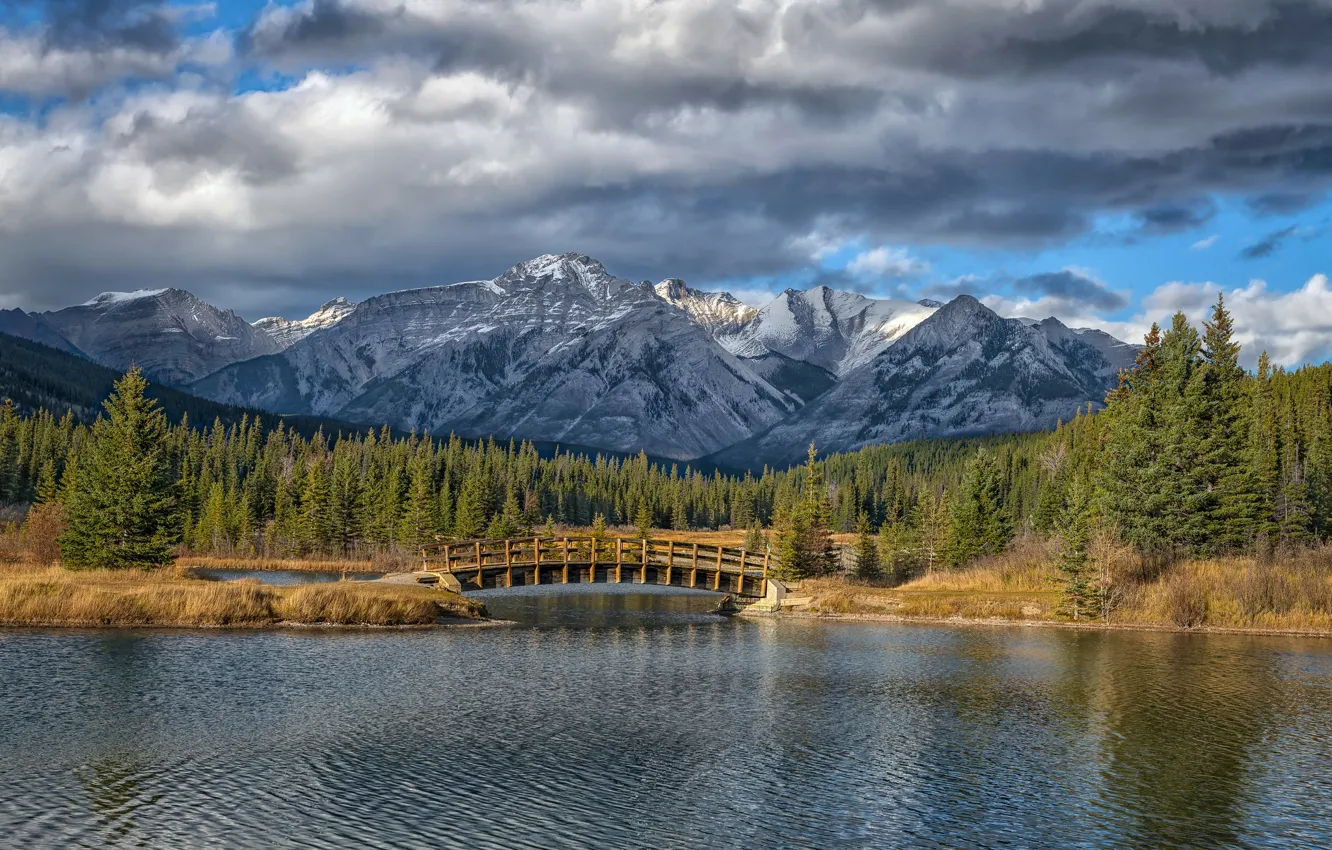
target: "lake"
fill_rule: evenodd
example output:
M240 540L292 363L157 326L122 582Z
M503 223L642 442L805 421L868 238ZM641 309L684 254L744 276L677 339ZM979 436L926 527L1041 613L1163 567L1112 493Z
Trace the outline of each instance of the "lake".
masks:
M1329 847L1332 837L1332 640L1045 629L840 624L715 617L713 594L629 586L573 585L480 593L495 615L519 622L509 627L406 631L0 631L0 845L16 847L456 848Z

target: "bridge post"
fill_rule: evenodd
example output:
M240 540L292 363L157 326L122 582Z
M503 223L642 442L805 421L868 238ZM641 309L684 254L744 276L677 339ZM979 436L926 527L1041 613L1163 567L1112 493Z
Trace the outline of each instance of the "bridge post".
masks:
M692 557L690 577L690 587L694 589L697 585L698 561L698 552L699 544L696 542L692 544Z
M647 539L643 539L641 549L640 584L646 584L649 554L649 543Z
M615 579L617 584L622 582L623 552L623 542L622 538L616 537L616 558Z
M569 547L569 542L566 536L562 541L563 580L563 584L567 584L569 580L569 562L570 558Z
M665 579L665 585L670 586L672 582L672 572L675 554L675 543L673 540L668 542L667 565Z
M589 578L589 583L595 583L596 571L596 560L598 541L594 536L590 543L590 555Z
M477 569L476 580L478 585L478 589L484 589L483 578L483 560L481 542L477 541L475 544L475 552L477 564L476 569Z
M720 591L722 571L722 564L723 550L720 544L717 547L716 571L714 578L713 591Z
M447 544L444 545L443 554L445 571L451 572L452 570L450 546Z
M510 540L505 538L505 555L506 577L506 586L512 587L512 572L513 560Z
M763 571L761 583L761 595L766 597L767 593L770 552L765 552L763 562Z

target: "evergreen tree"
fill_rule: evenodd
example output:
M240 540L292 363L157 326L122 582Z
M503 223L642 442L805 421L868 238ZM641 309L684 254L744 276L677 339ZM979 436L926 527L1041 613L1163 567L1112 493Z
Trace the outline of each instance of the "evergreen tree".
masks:
M1060 537L1060 548L1056 565L1062 575L1062 586L1060 611L1075 621L1093 614L1097 606L1097 595L1093 580L1089 554L1092 529L1092 506L1091 489L1086 481L1079 479L1069 489L1067 501L1061 514L1057 529Z
M312 457L308 462L300 498L300 508L298 524L298 540L301 553L320 552L333 539L335 526L332 491L323 457Z
M135 367L118 380L109 399L104 403L105 417L99 418L92 428L92 444L78 465L70 497L66 501L66 529L59 539L63 563L70 568L138 568L163 566L173 561L172 550L179 539L165 416L155 402L145 397L147 383Z
M635 519L636 532L639 539L647 540L651 537L652 521L651 513L646 500L640 500Z
M520 507L515 490L511 486L507 493L501 512L494 517L487 531L487 536L493 539L500 539L530 536L531 530Z
M964 566L976 558L1001 552L1005 549L1012 535L1012 524L1005 505L1005 489L1001 470L989 452L981 451L976 454L968 466L956 499L952 502L949 520L949 548L947 554L949 565L955 568Z
M873 581L882 578L882 573L878 541L873 532L868 515L862 511L857 520L855 550L856 576L862 580Z
M743 547L747 552L761 553L767 551L767 542L759 525L757 520L752 520L750 524L743 542Z
M438 525L436 509L438 504L433 492L431 463L427 443L413 457L408 470L407 493L399 525L398 540L405 546L419 547L434 540Z
M478 470L469 475L463 484L454 513L454 536L463 540L480 538L487 528L490 514L488 493L485 482Z
M607 538L607 522L604 514L597 513L594 518L591 529L591 536L596 540L602 540Z

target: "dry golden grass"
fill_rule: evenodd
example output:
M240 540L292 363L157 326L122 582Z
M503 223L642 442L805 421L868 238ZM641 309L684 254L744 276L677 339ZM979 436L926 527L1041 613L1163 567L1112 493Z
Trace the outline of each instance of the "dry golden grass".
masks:
M1200 627L1294 631L1332 631L1332 565L1326 552L1316 551L1268 564L1251 558L1231 558L1185 562L1174 566L1156 581L1130 589L1115 619L1122 622L1158 625L1167 624L1185 628Z
M895 588L879 587L842 579L823 579L803 582L800 593L812 597L809 610L814 613L870 617L888 615L920 619L1053 620L1058 594L1050 590L997 590L918 587L916 583ZM984 579L972 577L961 583L985 583Z
M395 626L432 624L440 617L478 618L484 615L484 606L461 596L432 588L362 582L348 582L290 587L264 586L255 581L215 582L194 578L188 570L172 569L157 571L67 571L59 568L15 565L0 569L0 626L269 626L283 624L313 624Z
M1097 552L1110 563L1114 602L1107 623L1165 628L1207 628L1332 633L1332 549L1311 550L1270 563L1248 558L1229 558L1180 562L1151 578L1143 579L1142 565L1116 545L1105 544ZM939 571L896 588L877 587L840 579L805 581L801 593L812 598L809 610L816 613L867 616L891 615L927 619L1007 619L1027 621L1058 620L1059 576L1052 562L1054 551L1039 541L1024 541L1003 555L981 561L964 571Z
M183 555L178 558L178 563L194 568L215 570L296 571L366 573L402 571L407 559L399 558L391 560L349 559L284 558L256 556L252 557L228 557L208 555ZM413 560L407 568L415 566L417 562Z

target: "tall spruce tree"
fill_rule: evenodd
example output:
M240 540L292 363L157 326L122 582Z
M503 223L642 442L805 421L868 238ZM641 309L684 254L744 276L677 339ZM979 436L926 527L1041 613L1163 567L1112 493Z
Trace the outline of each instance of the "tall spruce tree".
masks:
M170 564L180 535L176 515L172 465L168 450L166 418L155 402L145 396L147 382L135 367L118 380L104 405L105 415L93 424L91 444L80 459L70 495L66 499L66 529L59 539L62 562L69 568L151 568Z
M961 567L982 556L996 554L1004 550L1012 536L1012 523L1005 504L1005 489L1002 470L989 452L979 451L969 463L957 497L951 504L948 561L953 568Z
M1091 542L1093 509L1091 484L1081 477L1071 483L1057 526L1060 547L1056 565L1061 575L1061 592L1060 611L1071 619L1080 620L1092 615L1098 606L1097 589L1093 580L1089 548Z
M873 531L868 515L862 512L857 519L854 551L856 576L862 580L871 581L879 580L882 576L882 571L878 541Z

